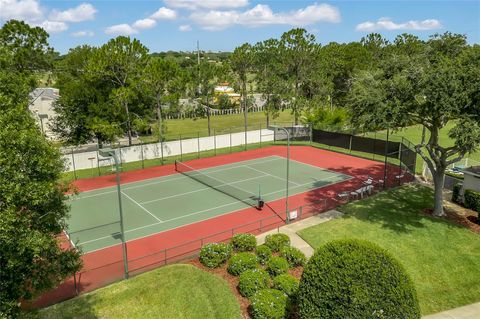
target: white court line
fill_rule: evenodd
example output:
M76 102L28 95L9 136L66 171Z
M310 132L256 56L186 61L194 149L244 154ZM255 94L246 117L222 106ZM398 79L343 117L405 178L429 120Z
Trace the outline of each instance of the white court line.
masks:
M225 207L236 204L241 203L241 201L236 201L234 202L218 206L200 211L198 211L185 215L166 220L163 223L165 223L176 220L210 211L219 208ZM155 226L162 223L160 223L155 223L135 228L125 231L125 233L129 233L135 231ZM109 238L111 238L111 235L108 235L80 243L79 242L79 246L85 244ZM263 195L263 196L267 196L275 194L281 192L285 192L285 188L280 190L271 192ZM295 186L289 189L294 189L314 183L310 182L308 183L302 184ZM332 185L332 183L310 189L308 191L319 189ZM147 237L154 235L154 234L147 235L132 239L135 240ZM204 220L206 220L223 215L228 214L233 212L227 212L227 213L214 216ZM174 228L163 230L166 231L188 225L188 224L184 224ZM321 180L324 181L336 176L332 176ZM99 249L103 249L109 247L114 246L117 244L101 248ZM290 194L289 197L299 194L297 193L293 194ZM340 181L343 182L353 178L352 176L351 178ZM196 221L189 224L191 224L199 222L200 221Z
M244 165L248 168L264 174L268 175L272 177L283 181L286 182L286 179L275 175L270 174L261 170L257 169L247 165ZM298 185L297 186L301 184L291 181L288 182L296 185Z
M146 204L163 200L178 197L189 194L211 189L215 189L211 187L206 187L204 188L198 189L196 190L178 194L165 197L147 201L139 203L142 204ZM218 187L225 186L233 184L251 180L269 176L266 174L263 175L254 177L229 183L222 184L217 186Z
M177 177L154 182L135 186L127 187L122 187L123 190L127 190L145 187L166 182L183 179L187 179L188 177L182 175ZM113 191L108 191L91 195L85 196L81 196L71 201L75 201L88 198L95 197L116 192L116 190L111 190ZM243 164L241 165L235 166L208 171L208 173L213 173L228 170L246 166ZM257 164L264 163L279 160L281 157L274 156L270 156L275 158L259 162ZM232 163L231 164L234 164L251 161L256 160L254 159L248 160ZM142 182L144 181L135 181L137 182L126 183L121 185L127 185L129 184ZM160 179L167 176L161 176L153 178L151 179ZM95 191L94 189L89 191L81 192L83 193ZM204 170L208 170L210 168L203 168L205 169L200 169L200 171ZM168 176L179 175L178 174L166 175ZM230 164L224 164L219 167L225 166Z
M135 200L128 195L122 191L121 193L137 205L142 209L153 217L161 223L163 223L164 222L149 211Z
M307 163L306 163L293 159L290 158L290 161L305 165L318 169L329 172L339 175L342 175L351 178L353 178L353 176L339 172L334 171L332 170L317 166ZM286 160L286 158L278 155L272 155L272 157L275 157L280 158L284 160Z

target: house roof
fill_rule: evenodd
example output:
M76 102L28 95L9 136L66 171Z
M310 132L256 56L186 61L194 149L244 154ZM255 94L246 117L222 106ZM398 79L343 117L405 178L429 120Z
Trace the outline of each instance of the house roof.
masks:
M480 166L473 166L468 168L467 168L463 170L463 173L468 175L472 175L478 177L480 177Z

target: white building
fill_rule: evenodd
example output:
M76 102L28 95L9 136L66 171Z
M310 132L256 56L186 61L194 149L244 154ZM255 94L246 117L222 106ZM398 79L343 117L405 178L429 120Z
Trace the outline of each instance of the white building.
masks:
M30 93L30 103L29 108L33 114L38 123L38 124L46 136L51 139L56 139L56 137L52 131L51 128L52 121L56 114L53 109L53 104L59 97L59 90L55 88L37 88Z
M475 191L480 192L480 166L473 166L463 170L464 178L463 184L463 188L464 190L469 189Z

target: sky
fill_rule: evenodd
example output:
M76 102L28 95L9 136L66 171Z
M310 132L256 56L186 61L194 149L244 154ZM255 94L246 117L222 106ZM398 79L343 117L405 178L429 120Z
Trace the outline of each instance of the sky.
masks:
M430 35L448 31L467 35L469 43L480 43L480 0L454 1L418 1L396 0L370 1L352 0L348 1L254 0L108 0L97 1L0 0L0 26L10 19L22 20L33 26L41 26L50 33L50 45L64 55L71 48L84 44L99 46L119 35L127 35L138 39L153 52L168 51L194 51L198 39L201 50L220 51L232 51L235 47L247 42L254 44L272 37L277 38L292 28L301 27L314 34L319 43L358 41L368 33L377 32L392 40L399 34L410 33L427 40Z

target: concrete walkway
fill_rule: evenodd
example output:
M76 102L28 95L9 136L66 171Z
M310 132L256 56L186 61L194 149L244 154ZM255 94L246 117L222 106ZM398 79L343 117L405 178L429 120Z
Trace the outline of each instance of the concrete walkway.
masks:
M283 226L279 228L257 236L257 240L258 244L263 244L267 235L277 233L282 233L288 235L291 241L291 245L299 249L309 258L313 255L314 249L297 234L298 231L342 216L342 213L335 210L333 210L293 223ZM480 303L476 303L474 304L468 305L443 312L422 317L422 319L480 319Z
M257 236L257 240L258 244L263 244L267 235L277 233L281 233L285 234L289 236L291 241L291 245L301 250L308 258L312 256L314 249L298 235L297 236L297 231L306 228L328 221L341 216L343 213L333 210L327 212L310 217L303 220L286 225L279 228L262 234Z

